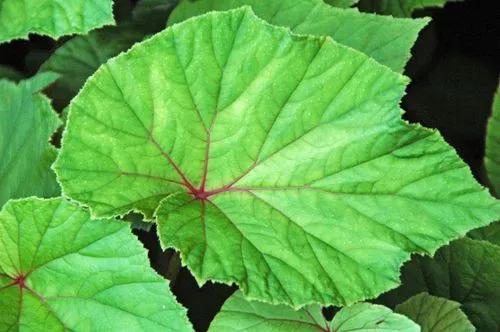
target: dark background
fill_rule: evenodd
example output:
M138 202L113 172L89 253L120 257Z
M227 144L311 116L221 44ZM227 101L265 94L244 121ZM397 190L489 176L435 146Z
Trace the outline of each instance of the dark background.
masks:
M438 129L449 143L456 148L461 157L469 164L476 178L484 183L482 164L486 123L490 113L492 98L497 85L500 68L500 12L497 0L470 0L460 3L450 3L443 9L434 9L416 13L414 16L432 16L433 20L422 33L413 51L413 56L405 72L412 80L402 104L406 111L405 118L411 122L419 122L425 126ZM181 303L189 309L189 316L197 330L205 330L209 323L224 301L236 288L209 283L199 288L186 268L178 269L178 258L172 252L162 253L158 243L154 228L148 232L136 230L136 232L150 250L149 254L153 265L160 273L172 279L173 290ZM0 63L12 66L28 75L33 74L43 59L62 41L56 42L46 38L34 36L28 41L17 41L0 46Z

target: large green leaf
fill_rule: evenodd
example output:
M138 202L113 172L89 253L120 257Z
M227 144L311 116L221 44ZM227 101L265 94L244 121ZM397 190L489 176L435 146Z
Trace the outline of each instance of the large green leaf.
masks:
M396 71L402 71L410 56L410 51L421 29L428 23L428 19L397 19L358 12L354 9L341 9L332 7L326 4L321 0L272 0L268 1L254 0L204 0L194 1L184 0L175 8L169 19L169 24L177 23L190 17L216 10L225 10L239 7L245 5L250 5L257 15L272 24L291 28L293 32L300 34L309 34L319 36L329 36L338 42L363 52Z
M0 207L9 199L36 195L46 197L54 196L59 194L59 186L55 180L55 176L50 167L55 159L56 153L55 149L49 142L50 136L60 125L59 118L53 110L48 99L38 91L50 84L58 77L52 73L46 73L25 81L22 81L18 84L5 80L0 80Z
M432 253L440 246L474 228L486 224L500 216L500 206L472 177L468 168L436 132L407 124L401 120L398 105L408 80L364 55L325 38L292 35L287 30L270 25L259 19L247 8L227 12L214 12L179 24L134 47L101 67L71 104L67 129L63 137L62 150L55 166L64 194L90 207L95 216L121 215L135 209L151 219L155 211L163 246L179 248L183 259L201 284L209 279L238 284L249 297L299 306L311 302L345 304L372 297L398 285L399 268L412 252Z
M0 330L7 331L185 331L191 330L185 311L176 301L169 289L168 283L150 268L146 253L139 241L132 235L127 223L111 220L91 220L87 212L59 198L47 200L31 198L7 203L0 214Z
M331 331L340 332L354 331L365 332L387 331L408 332L420 332L419 326L403 315L395 314L389 309L383 306L366 303L360 303L349 307L345 307L336 314L332 321L328 321L324 318L320 306L309 306L296 311L287 306L279 305L275 306L255 301L249 301L238 291L226 301L210 326L209 332L255 331L284 332L292 331L303 332Z
M367 11L390 15L397 17L410 17L415 10L422 9L429 7L442 7L448 2L458 2L464 0L360 0L359 7L361 9Z
M421 326L423 332L474 332L475 328L470 322L467 317L460 308L460 303L455 302L447 299L433 296L426 293L421 293L414 296L396 307L395 311L404 315L410 318Z
M485 165L489 179L497 195L500 195L500 86L499 84L494 98L491 117L489 120L488 124L486 140Z
M439 250L434 258L422 257L416 257L402 270L402 286L386 295L383 302L389 305L393 305L415 294L425 291L435 296L443 297L461 303L463 310L477 329L486 332L500 330L500 279L500 247L484 241L469 239L465 238L454 242L450 245Z
M58 38L64 35L75 34L84 34L95 28L114 23L112 8L113 0L70 0L2 0L0 3L0 43L16 39L27 39L30 33L45 35L54 38Z

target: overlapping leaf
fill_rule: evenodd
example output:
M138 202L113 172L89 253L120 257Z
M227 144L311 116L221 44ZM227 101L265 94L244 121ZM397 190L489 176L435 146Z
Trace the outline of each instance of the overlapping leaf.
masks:
M112 57L128 49L135 43L142 40L146 36L164 29L166 22L167 12L172 5L164 0L145 1L141 0L132 13L133 17L122 22L116 27L108 27L92 32L87 35L74 37L57 49L41 67L40 71L51 71L60 74L60 78L49 92L50 96L60 108L65 107L81 88L88 77L92 75L98 67Z
M49 93L52 98L57 101L57 105L64 107L77 93L81 88L88 77L92 75L98 67L112 57L129 48L136 42L142 40L145 34L133 25L126 27L112 27L97 31L92 32L88 35L76 37L67 42L53 53L49 59L41 66L40 71L51 71L60 74L61 78Z
M49 142L51 135L60 125L59 118L53 110L49 100L38 92L58 78L52 73L46 73L25 81L22 81L18 84L5 80L0 80L0 207L9 199L34 195L49 197L59 194L59 186L55 180L55 176L50 166L55 159L56 153L55 149Z
M26 39L30 33L45 35L49 36L53 38L58 38L64 35L77 34L84 34L95 28L114 23L112 8L113 0L70 0L4 0L0 2L0 43L9 41L15 39Z
M201 284L209 279L238 284L248 296L276 303L283 302L298 306L312 302L346 304L372 297L398 285L399 268L412 252L432 253L441 245L473 228L489 223L500 215L499 205L472 177L466 166L436 132L409 125L401 120L398 104L408 80L360 53L325 38L291 35L287 30L269 25L259 19L247 8L227 12L211 13L175 26L138 45L101 67L71 104L67 130L64 135L62 151L55 167L65 195L89 206L96 216L120 215L132 210L141 211L150 219L155 211L163 246L179 248L183 259Z
M421 326L423 332L474 332L475 329L461 309L459 303L443 298L433 296L426 293L421 293L414 296L396 307L395 311L410 318Z
M500 195L500 85L498 86L493 103L492 114L488 123L486 142L485 165L489 179L497 195Z
M425 291L433 295L443 297L461 303L462 308L478 331L486 332L500 330L500 318L498 314L500 310L500 264L500 247L484 241L469 239L465 238L454 242L450 245L439 250L433 258L417 257L404 267L402 274L402 286L388 294L384 296L384 303L391 305L397 304L415 294Z
M341 9L332 7L320 0L272 0L268 1L254 0L204 0L194 1L184 0L175 8L169 19L169 24L177 23L194 16L206 13L213 10L224 10L236 8L245 5L250 5L257 15L272 24L291 28L294 33L322 36L329 36L338 42L358 50L372 57L381 63L397 71L402 71L410 56L410 51L421 29L427 24L428 20L424 19L413 20L409 19L397 19L358 12L353 9Z
M412 13L416 10L431 7L442 7L448 2L458 2L463 0L361 0L359 4L360 9L367 11L379 13L389 15L396 17L411 17Z
M293 331L302 332L332 331L339 332L355 331L364 332L386 331L403 332L420 332L419 326L405 316L396 314L386 307L365 303L361 303L341 309L330 322L325 319L319 306L309 306L296 311L284 305L275 306L259 302L249 301L238 291L226 301L210 326L209 332L251 331L256 332L262 331L283 332Z
M358 0L325 0L326 3L333 6L343 8L351 7L352 6L358 2L360 1Z
M22 79L23 75L13 68L7 66L1 65L0 66L0 79L6 79L14 81L18 81Z
M168 283L151 270L144 248L131 233L128 224L113 220L90 220L88 213L59 198L47 200L31 198L7 203L0 214L0 331L155 331L191 331L185 310L176 302L168 287Z

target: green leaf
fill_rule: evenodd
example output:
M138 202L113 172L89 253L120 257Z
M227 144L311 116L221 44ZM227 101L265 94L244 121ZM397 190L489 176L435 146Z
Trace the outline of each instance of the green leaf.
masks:
M272 305L248 300L238 291L227 300L210 325L209 332L242 331L261 331L284 332L293 331L302 332L333 331L337 332L358 331L378 331L419 332L420 330L417 324L404 316L392 313L390 309L382 306L365 303L361 303L344 308L337 313L331 322L327 321L323 316L320 306L309 306L296 311L289 307L282 305Z
M36 195L46 197L59 195L59 188L53 172L50 168L56 157L56 150L49 142L50 137L60 125L60 121L57 115L53 110L48 99L38 92L54 81L58 77L53 73L46 73L27 80L22 81L18 84L4 80L0 80L0 147L0 204L0 208L8 199Z
M399 103L408 80L364 55L325 38L292 35L287 30L270 25L259 19L247 8L225 12L214 12L179 24L137 45L100 68L70 105L68 124L55 168L65 195L88 206L95 216L122 215L134 209L151 219L155 211L163 246L179 248L183 259L200 283L210 279L228 283L236 283L252 298L298 306L313 302L344 305L375 296L398 285L399 267L413 252L432 253L440 246L474 228L487 224L500 216L500 206L473 178L468 168L436 132L401 121Z
M127 223L114 220L91 220L87 212L59 198L47 200L31 198L8 202L0 213L0 274L3 278L0 290L0 330L39 331L143 331L187 331L191 330L185 311L176 301L169 289L168 283L150 268L146 253L139 241L132 235Z
M165 27L168 15L174 6L177 0L140 0L135 7L133 13L134 20L137 22L143 22L144 24Z
M64 108L82 87L86 80L104 63L111 58L128 49L135 43L142 40L148 35L164 29L166 24L167 12L172 5L165 0L143 1L139 2L132 12L133 18L127 20L114 27L107 27L92 32L87 35L74 37L57 49L43 64L39 70L43 72L50 71L58 73L62 76L48 93L55 102L58 108Z
M15 39L27 39L29 34L33 33L48 36L54 38L58 38L65 35L76 34L87 34L90 30L114 23L112 8L113 0L107 0L25 0L21 1L17 0L2 0L0 10L0 43L9 41Z
M359 0L324 0L324 2L332 6L343 8L345 8L350 7L359 2Z
M500 247L484 241L474 240L466 238L454 242L450 245L439 250L434 258L422 257L416 257L408 264L404 268L402 272L402 286L384 296L384 303L391 305L402 301L415 294L425 291L435 296L443 297L461 303L463 310L477 329L485 332L496 331L500 329L500 280Z
M433 296L426 293L421 293L414 296L396 307L395 311L408 317L420 325L423 332L471 332L476 331L474 327L460 308L460 303L459 303L442 298Z
M18 81L22 79L23 77L23 75L19 72L13 68L7 66L1 65L0 66L0 79L6 79L14 81Z
M415 10L423 9L429 7L438 7L442 8L448 2L458 2L464 0L360 0L359 7L361 10L383 14L387 15L391 15L395 17L411 17Z
M104 63L109 59L128 49L135 43L143 39L146 33L139 29L134 25L129 24L128 26L110 27L91 32L89 35L75 37L64 44L54 52L46 62L41 66L40 71L44 72L49 71L59 73L62 77L49 92L50 96L56 101L59 107L64 107L78 92L82 87L87 78L91 76L100 65Z
M491 224L487 226L471 231L468 235L469 237L490 242L498 246L500 246L500 221Z
M332 7L326 4L321 0L272 0L268 1L254 0L200 0L195 2L184 0L175 8L169 19L169 24L178 23L188 18L215 10L225 10L239 7L245 5L250 5L258 16L272 24L291 28L293 32L300 34L309 34L319 36L329 36L338 42L351 47L364 53L396 71L402 71L410 56L410 51L420 31L429 21L428 19L398 19L370 14L361 13L354 9L341 9Z
M492 109L492 114L489 120L487 130L485 158L485 165L489 179L497 195L500 195L500 86L499 84L494 99Z
M420 327L414 322L402 315L393 313L390 309L380 305L376 305L368 303L358 303L340 310L335 316L331 323L330 331L341 332L348 332L355 331L366 332L379 331L396 332L420 332Z

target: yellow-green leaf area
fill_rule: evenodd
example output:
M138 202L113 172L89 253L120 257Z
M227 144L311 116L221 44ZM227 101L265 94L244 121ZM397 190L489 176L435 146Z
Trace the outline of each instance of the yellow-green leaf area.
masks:
M38 34L56 38L66 35L75 34L85 34L91 30L114 23L112 8L113 4L113 0L2 0L0 3L0 43L6 42L16 39L27 39L30 34Z
M500 205L473 178L467 167L437 133L402 121L399 103L408 80L363 54L325 38L293 35L289 30L266 24L247 7L226 12L213 12L173 26L108 62L97 71L70 105L68 124L55 168L65 195L88 206L95 216L122 215L134 209L157 221L163 246L180 249L182 259L200 283L210 280L238 284L248 297L275 303L286 303L297 307L311 303L348 305L360 300L373 297L399 285L399 266L414 252L430 254L442 245L476 227L487 224L500 216Z
M47 199L30 198L19 200L9 201L0 212L0 313L0 331L149 331L192 331L191 326L186 316L186 311L176 301L169 288L168 283L150 268L145 249L131 232L128 224L117 220L91 220L88 212L60 198Z

